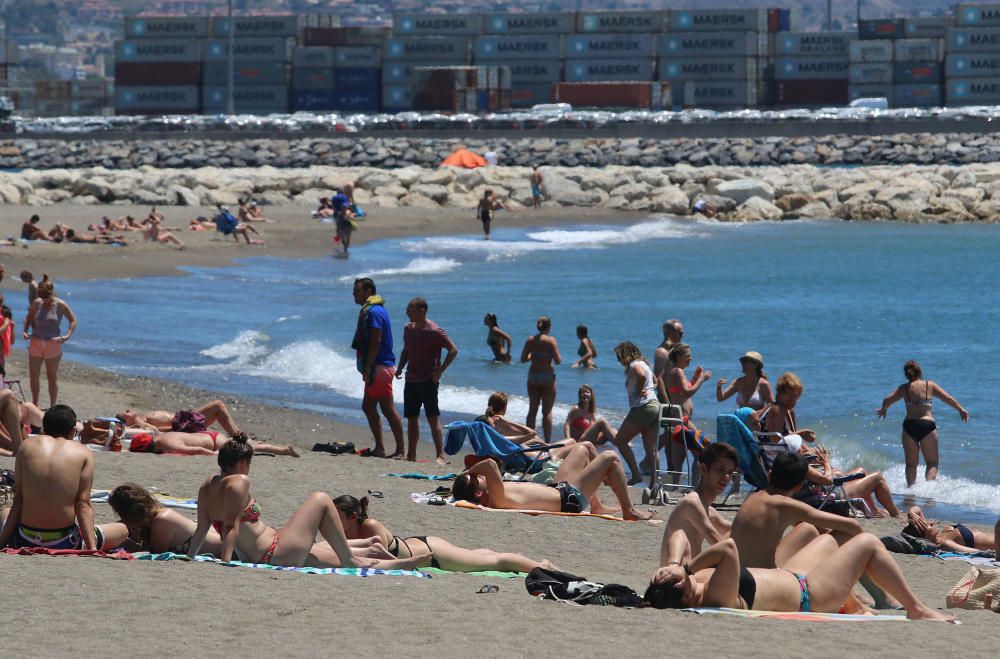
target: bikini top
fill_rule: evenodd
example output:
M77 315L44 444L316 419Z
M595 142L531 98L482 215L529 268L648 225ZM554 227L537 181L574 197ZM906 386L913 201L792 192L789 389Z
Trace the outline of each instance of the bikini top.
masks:
M928 407L929 408L933 406L933 401L930 390L930 382L925 380L925 397L921 400L910 400L909 394L911 382L907 384L904 390L904 401L907 407L915 406L919 405Z
M781 432L783 436L793 433L796 429L790 412L782 408L784 413L783 416L783 424ZM767 417L778 404L772 404L760 418L761 428L765 431L767 431Z
M760 397L759 386L754 391L753 395L749 398L746 398L741 390L737 390L737 403L738 407L750 407L756 410L762 409L764 405L763 399Z
M577 417L571 422L571 427L577 429L581 431L586 431L592 424L591 420L587 417L582 415Z
M244 510L240 518L240 523L253 523L258 521L262 510L253 497ZM222 532L222 522L213 520L212 525L215 530L221 534Z

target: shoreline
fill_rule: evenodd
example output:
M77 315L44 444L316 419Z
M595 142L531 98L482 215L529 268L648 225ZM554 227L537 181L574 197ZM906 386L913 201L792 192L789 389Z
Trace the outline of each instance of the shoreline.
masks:
M522 581L477 575L445 574L426 580L398 577L324 577L179 563L131 563L93 559L3 556L0 561L19 591L18 605L26 611L59 604L60 617L30 617L11 636L11 650L37 649L38 638L45 638L46 652L96 656L101 648L80 647L79 620L86 620L85 639L114 638L124 621L136 619L135 596L144 597L144 613L157 621L143 630L143 647L131 654L150 657L177 654L178 643L207 656L224 656L246 641L245 612L251 607L281 622L259 628L252 655L315 656L318 648L333 645L354 652L371 647L371 631L405 616L406 626L379 639L378 654L458 657L468 653L469 643L485 656L510 655L510 626L536 625L540 615L552 623L545 635L558 656L622 653L660 657L663 647L693 656L732 651L735 636L743 649L772 648L777 623L792 633L806 632L817 647L859 650L903 658L913 643L934 653L959 644L974 657L992 652L995 615L986 611L960 611L963 626L856 624L847 639L843 625L816 625L803 629L796 623L745 620L662 611L562 606L529 598ZM306 449L302 458L258 458L253 462L254 489L267 523L280 527L312 490L360 496L371 490L371 514L398 534L438 535L462 546L518 551L594 581L622 583L641 592L656 564L663 525L480 512L413 504L408 494L436 485L383 476L389 470L438 474L461 469L458 456L448 466L311 453L313 442L352 441L360 448L371 445L368 429L300 410L190 388L168 380L122 375L66 360L60 371L60 399L72 405L81 417L113 413L128 406L182 409L218 397L230 404L240 426L264 439L291 442ZM16 272L45 263L55 279L78 279L178 274L175 264L218 266L247 255L303 256L328 254L332 226L316 224L304 209L281 209L280 224L261 227L274 235L262 249L210 241L211 235L193 233L192 249L177 252L157 245L139 245L134 255L101 246L49 245L14 248L0 257L7 267L7 295L24 294ZM217 470L215 458L96 453L95 487L108 488L129 480L178 496L193 496L202 481ZM439 211L391 209L374 213L358 234L369 240L447 233L478 234L479 225L467 210ZM945 593L969 570L966 563L896 555L897 562L917 595L934 608L943 607ZM577 209L511 213L509 226L634 222L650 216L599 209L583 214ZM69 211L72 227L85 226L95 207L40 208L40 212ZM899 532L899 520L860 520L865 529L880 535ZM9 362L11 374L24 374L24 343L19 341ZM97 523L113 521L108 506L95 506ZM500 585L497 594L474 594L485 583ZM329 621L357 620L362 614L370 624L333 624ZM422 460L432 457L426 441L417 450ZM181 218L177 208L164 210L172 224ZM650 630L639 636L628 634L639 625ZM2 457L0 467L12 469L14 460ZM654 509L663 521L672 507ZM3 221L20 225L7 209ZM485 619L502 620L501 624L483 625Z

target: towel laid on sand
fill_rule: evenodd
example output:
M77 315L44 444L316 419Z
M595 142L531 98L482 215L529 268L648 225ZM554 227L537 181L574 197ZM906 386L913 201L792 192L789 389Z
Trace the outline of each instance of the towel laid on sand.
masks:
M393 576L409 576L421 578L431 578L431 575L415 570L385 570L373 568L322 568L275 566L266 564L246 563L239 561L224 562L219 559L209 555L200 555L190 560L186 555L169 552L154 554L146 552L139 552L134 555L136 559L149 561L192 560L198 562L212 563L230 567L238 567L295 572L305 574L352 576L364 577L380 575Z
M53 549L37 547L25 547L20 549L6 548L1 551L8 555L24 555L28 556L35 555L60 556L85 556L103 558L107 558L115 560L136 560L133 555L123 550L117 550L110 552L105 552L97 550L85 550Z
M181 509L197 510L197 498L183 498L175 497L159 493L153 493L153 495L159 503L165 507ZM108 503L111 490L92 490L91 497L91 501L95 503Z
M441 475L434 475L418 473L388 473L384 476L420 480L439 481L454 480L459 475L454 473Z
M467 574L475 576L512 579L524 578L528 575L526 573L498 571L494 570L489 570L465 572L454 572L436 568L420 568L420 571L434 575L463 574Z
M877 615L839 614L812 612L779 612L735 609L729 608L686 608L681 611L698 614L719 614L758 619L774 619L793 620L809 622L907 622L907 617L894 615Z
M539 510L505 509L497 509L484 506L466 501L454 501L449 504L458 507L468 509L510 513L518 513L532 515L550 515L568 517L583 517L610 520L620 522L628 522L633 520L624 520L623 518L604 514L595 514L586 512L578 513L570 513ZM647 520L651 523L656 524L662 523L662 520Z
M988 567L1000 567L1000 561L995 560L992 551L984 551L973 554L946 552L938 552L935 556L941 560L952 561L960 561L977 566Z

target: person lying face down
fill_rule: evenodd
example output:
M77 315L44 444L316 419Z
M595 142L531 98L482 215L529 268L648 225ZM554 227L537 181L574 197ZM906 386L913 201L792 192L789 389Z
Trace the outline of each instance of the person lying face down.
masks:
M935 611L919 600L910 588L894 560L876 536L866 533L859 534L840 547L829 534L816 537L793 555L782 568L748 568L742 566L735 542L731 539L720 541L692 558L690 546L683 531L677 531L670 538L666 564L657 569L644 596L645 601L654 608L723 607L751 610L838 613L852 598L852 589L859 577L866 572L877 577L880 585L903 604L909 619L952 621L956 618Z
M627 520L640 520L652 518L652 514L640 512L630 501L622 467L617 456L609 452L602 452L591 462L586 446L575 446L564 459L555 477L556 482L550 485L531 483L505 483L495 461L485 460L474 465L455 480L452 493L455 498L495 508L522 510L540 510L571 513L585 512L588 506L588 499L596 493L601 483L608 481L621 507L623 518Z
M230 440L223 433L212 431L194 433L174 432L153 433L141 432L131 436L130 452L143 453L193 455L216 455L220 447ZM250 441L246 433L236 432L232 438L238 438L253 446L256 451L286 456L299 457L297 450L293 446L285 445L266 444L255 441Z

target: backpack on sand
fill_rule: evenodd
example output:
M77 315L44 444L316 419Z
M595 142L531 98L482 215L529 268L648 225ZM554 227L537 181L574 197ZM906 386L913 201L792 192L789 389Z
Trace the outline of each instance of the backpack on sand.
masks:
M559 571L539 567L531 570L525 581L526 590L534 596L577 605L592 605L637 608L643 603L637 593L628 587L617 584L601 584L588 581L582 577Z

